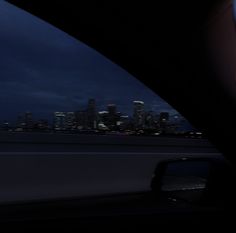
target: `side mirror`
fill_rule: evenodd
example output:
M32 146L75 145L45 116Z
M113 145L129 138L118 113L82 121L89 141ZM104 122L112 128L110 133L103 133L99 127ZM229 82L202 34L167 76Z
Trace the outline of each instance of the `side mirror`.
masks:
M219 204L227 200L228 200L229 190L234 188L232 186L233 174L229 164L223 159L199 158L184 158L182 159L170 160L162 162L158 165L153 176L151 184L152 191L154 192L155 196L168 199L184 201L190 203Z

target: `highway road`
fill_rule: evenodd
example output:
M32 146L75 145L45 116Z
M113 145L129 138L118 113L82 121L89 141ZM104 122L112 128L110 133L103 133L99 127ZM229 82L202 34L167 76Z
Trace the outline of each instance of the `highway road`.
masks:
M189 153L195 152L196 153L217 153L217 150L205 139L192 139L188 138L166 137L125 136L107 135L89 135L67 134L39 133L4 133L3 131L0 135L0 152L86 152L97 153L99 154L105 152L122 152L133 153L137 152L146 153L161 153L170 152L174 153L178 152Z
M50 199L56 199L72 197L78 197L124 193L143 192L150 191L150 184L153 173L158 163L163 160L172 158L193 157L221 157L221 155L207 140L201 139L193 139L142 137L135 137L76 135L22 134L11 134L5 135L1 134L0 137L0 203Z

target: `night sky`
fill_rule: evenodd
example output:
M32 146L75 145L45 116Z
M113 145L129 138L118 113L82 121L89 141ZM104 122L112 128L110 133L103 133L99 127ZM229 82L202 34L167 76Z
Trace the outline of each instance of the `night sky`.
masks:
M117 104L118 110L124 113L131 114L133 106L132 100L144 100L146 110L163 111L174 111L171 107L150 90L128 73L92 49L72 37L37 18L1 0L0 1L0 85L1 89L0 94L0 104L1 108L0 121L5 119L10 121L15 120L18 114L27 111L31 111L36 118L49 118L54 111L74 111L86 108L88 98L95 98L97 102L98 110L105 110L107 104L112 103Z

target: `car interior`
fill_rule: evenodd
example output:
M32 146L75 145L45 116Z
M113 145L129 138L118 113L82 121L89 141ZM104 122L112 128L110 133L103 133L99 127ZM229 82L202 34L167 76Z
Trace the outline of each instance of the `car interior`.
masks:
M5 232L51 230L61 232L144 232L178 230L189 232L203 230L229 230L235 228L234 217L235 213L235 170L236 94L235 78L236 70L236 1L231 0L173 1L140 2L124 1L53 1L7 0L6 3L36 17L64 32L98 52L136 78L170 104L209 140L209 144L201 139L193 139L190 144L181 146L181 151L174 147L171 139L163 139L162 143L171 148L164 153L161 149L155 149L156 143L155 138L150 139L145 147L147 151L138 151L144 155L137 155L130 149L127 156L115 150L111 156L110 150L119 144L119 140L99 153L90 153L94 145L88 145L83 152L66 154L73 146L70 138L65 150L60 139L56 149L46 152L41 151L40 147L34 147L34 136L28 136L33 143L28 151L21 150L18 144L14 145L6 138L4 143L8 145L0 153L0 226ZM142 137L132 137L132 147L137 149L144 142ZM85 144L90 136L84 135L81 144ZM51 145L46 135L43 142ZM159 154L158 159L149 147Z

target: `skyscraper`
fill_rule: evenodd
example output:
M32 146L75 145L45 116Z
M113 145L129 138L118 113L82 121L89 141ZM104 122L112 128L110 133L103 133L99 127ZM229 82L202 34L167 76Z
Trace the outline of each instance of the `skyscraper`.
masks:
M25 119L24 120L25 124L25 128L27 131L31 131L33 128L33 120L32 113L30 112L26 112L25 115Z
M113 130L116 128L117 123L118 119L117 108L115 104L109 104L107 105L108 117L108 121L107 123L109 128Z
M145 128L148 129L154 129L155 127L155 122L154 117L155 113L153 111L149 111L145 113Z
M108 114L110 115L114 115L112 116L116 115L117 111L117 108L115 104L108 104L107 106Z
M167 112L161 112L160 115L160 121L159 119L160 124L160 128L162 132L163 133L167 133L168 129L169 117L169 113Z
M88 122L87 111L77 111L75 114L75 121L76 129L86 129L88 124Z
M25 128L25 122L24 117L21 113L21 115L18 115L17 120L17 128L19 131L23 131Z
M169 113L167 112L161 112L160 115L160 122L168 122L169 120Z
M66 114L63 112L54 112L54 130L60 131L61 130L65 130L66 126L66 120L65 120L66 118Z
M144 102L142 101L135 101L133 102L134 106L133 117L134 121L134 125L136 129L142 129L144 127L145 119Z
M88 103L87 112L88 128L92 129L96 129L97 127L97 120L96 105L95 99L89 99Z
M75 113L73 112L66 112L65 119L65 127L67 130L71 130L75 129Z
M127 130L131 127L129 127L130 121L130 119L128 115L121 115L120 117L120 121L118 123L119 129L123 131L123 130Z

